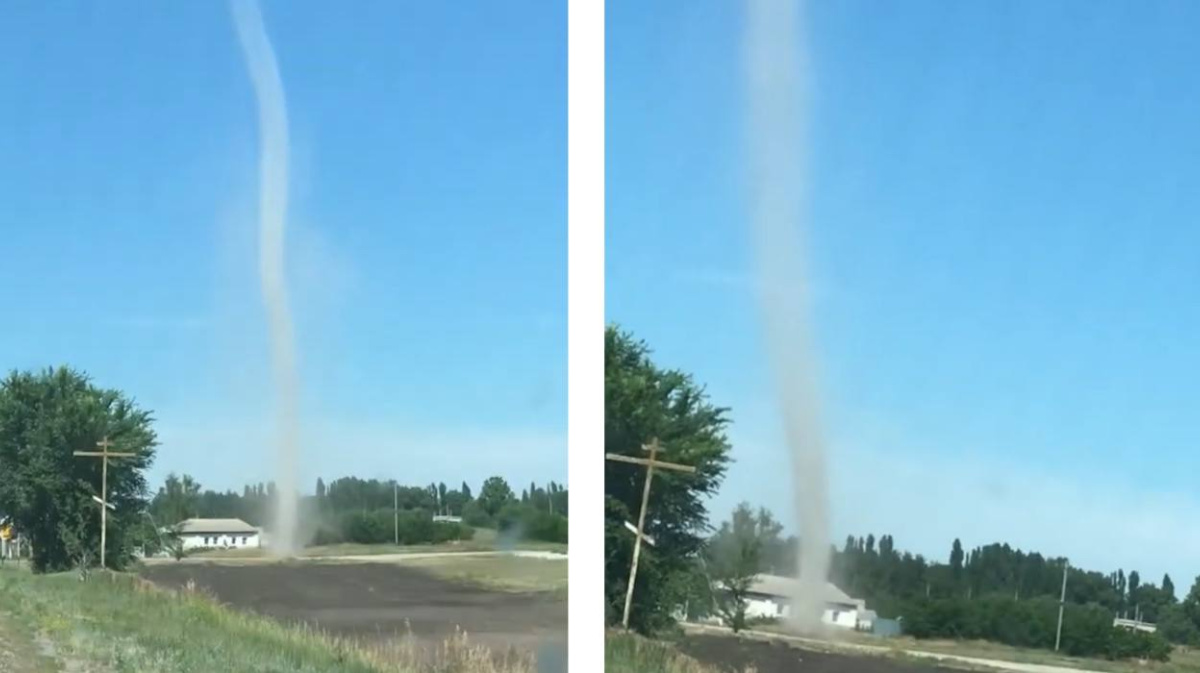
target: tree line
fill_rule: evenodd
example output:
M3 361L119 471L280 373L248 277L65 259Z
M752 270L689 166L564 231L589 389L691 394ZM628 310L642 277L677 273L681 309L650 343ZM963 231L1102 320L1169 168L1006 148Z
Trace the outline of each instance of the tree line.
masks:
M566 543L568 496L566 488L552 481L544 486L531 483L518 497L501 476L486 479L476 497L466 482L454 490L441 483L424 486L403 486L392 480L341 477L327 483L319 477L312 494L301 495L302 533L311 544L359 543L364 544L386 543L417 544L469 539L475 528L494 528L515 538ZM190 518L239 518L253 525L269 527L276 486L270 482L245 485L241 492L203 489L192 476L170 474L150 502L150 513L159 525L168 527ZM462 518L462 522L434 521L437 515Z
M658 367L647 344L612 324L605 332L605 452L642 457L642 444L656 437L667 451L663 459L695 466L695 474L656 471L645 530L657 543L642 548L629 626L646 634L675 628L678 613L720 613L730 624L745 625L745 611L738 603L756 573L795 574L799 540L782 537L782 528L769 512L742 505L728 521L713 529L704 502L719 489L733 449L725 433L730 423L729 409L712 404L705 388L686 372ZM849 537L841 547L831 547L831 580L851 595L863 599L882 616L899 618L909 634L919 637L977 638L1030 647L1053 647L1054 628L1044 628L1046 619L1056 620L1065 559L1019 550L1001 542L967 550L955 539L944 563L897 549L892 535ZM1185 598L1176 598L1173 580L1165 575L1159 584L1143 580L1135 570L1108 573L1069 568L1062 642L1066 652L1116 658L1164 658L1172 643L1200 645L1200 577ZM645 476L644 467L606 460L605 503L605 563L606 617L611 624L621 620L632 556L633 536L624 525L637 519ZM1158 623L1157 635L1113 629L1114 615ZM727 590L713 593L714 581Z
M830 547L830 580L853 597L864 599L880 616L900 619L905 633L918 638L984 639L1020 647L1047 648L1055 647L1058 606L1066 572L1066 590L1061 649L1070 655L1127 658L1165 659L1170 650L1169 644L1200 645L1200 576L1182 601L1176 598L1172 579L1165 574L1160 585L1141 581L1137 571L1104 573L1071 567L1065 559L1019 550L1001 542L966 550L957 538L951 545L945 563L897 549L892 535L861 537L848 536L842 548ZM689 612L696 617L715 612L736 630L747 627L746 600L755 576L761 573L795 576L800 539L782 537L782 528L769 511L742 503L710 538L700 564L708 579L723 589L706 594L710 583L700 584ZM1158 624L1157 634L1113 628L1115 615Z
M846 590L871 602L881 613L899 616L916 599L963 601L986 598L999 598L1014 601L1042 598L1059 599L1065 567L1067 576L1065 601L1069 604L1098 606L1110 617L1118 616L1158 624L1165 636L1179 643L1200 644L1200 622L1185 617L1188 606L1200 601L1200 577L1194 579L1191 591L1181 599L1169 574L1165 574L1159 583L1142 581L1138 571L1120 569L1107 573L1070 566L1067 559L1019 550L1005 543L996 543L965 550L958 538L951 543L945 562L930 561L918 554L898 551L890 534L876 539L872 534L864 538L847 538L841 549L833 550L832 579ZM1200 618L1200 611L1192 610Z

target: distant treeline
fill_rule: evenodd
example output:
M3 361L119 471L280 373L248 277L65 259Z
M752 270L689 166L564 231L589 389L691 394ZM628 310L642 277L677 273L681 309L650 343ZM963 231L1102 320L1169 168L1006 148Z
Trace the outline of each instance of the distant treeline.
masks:
M1006 544L992 544L965 551L958 539L952 543L947 563L932 562L919 555L898 551L890 534L877 539L872 535L865 538L848 538L842 548L834 551L830 578L849 593L862 598L883 616L902 617L905 631L917 637L979 638L1028 647L1053 647L1054 629L1066 560L1023 551ZM1113 617L1122 616L1158 624L1160 635L1179 644L1200 645L1200 577L1185 598L1178 600L1171 576L1164 575L1159 585L1143 581L1136 570L1105 573L1070 567L1067 574L1066 603L1062 641L1064 650L1075 654L1127 656L1130 649L1139 650L1138 656L1150 656L1166 649L1153 638L1112 629ZM775 563L790 564L790 558L776 558Z
M392 481L343 477L327 483L318 478L314 494L300 498L307 538L314 544L349 542L366 544L392 542L398 538L401 544L431 543L470 538L475 527L494 528L520 539L567 542L568 490L553 481L543 487L532 483L518 497L500 476L486 479L476 496L464 481L459 489L450 489L443 483L420 487L399 485ZM170 474L151 502L150 511L158 525L169 526L188 518L238 518L267 529L276 488L272 482L246 485L241 492L204 490L191 476ZM462 524L433 521L434 515L461 516ZM397 523L393 507L401 512Z
M903 602L903 616L904 632L918 638L940 638L994 641L1018 647L1054 649L1059 605L1057 598L1041 596L1025 600L1016 600L1011 596L992 595L979 598L918 598ZM1069 604L1065 605L1061 638L1061 651L1073 656L1097 656L1115 660L1132 658L1167 660L1171 646L1161 635L1113 627L1113 613L1098 604Z

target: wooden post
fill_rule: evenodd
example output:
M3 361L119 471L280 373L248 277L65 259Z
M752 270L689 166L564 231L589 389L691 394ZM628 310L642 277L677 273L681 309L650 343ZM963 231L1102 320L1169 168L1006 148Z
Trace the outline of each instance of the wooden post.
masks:
M1063 577L1060 599L1057 624L1055 646L1055 652L1059 651L1063 618L1065 603L1065 593L1069 563L1064 562Z
M649 445L643 445L642 449L649 452L649 459L634 458L618 454L606 454L606 459L644 466L647 468L640 509L635 534L636 536L622 619L623 628L628 629L629 619L633 592L636 579L642 542L645 535L644 530L647 508L653 475L656 467L691 473L695 472L695 467L656 460L660 447L658 439L654 438Z
M101 521L101 538L100 565L102 569L106 567L106 545L107 511L110 507L107 498L107 471L109 458L119 458L136 457L135 453L110 452L109 449L112 445L106 435L97 445L101 450L97 452L78 451L74 452L74 456L95 457L100 457L102 461L102 490L100 499Z

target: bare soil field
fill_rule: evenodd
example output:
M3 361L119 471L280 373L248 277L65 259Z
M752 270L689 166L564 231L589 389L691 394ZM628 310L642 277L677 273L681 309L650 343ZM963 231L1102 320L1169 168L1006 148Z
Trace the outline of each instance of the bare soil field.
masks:
M369 641L389 640L411 634L420 641L436 646L463 629L471 641L502 650L509 647L548 654L547 650L565 649L567 626L567 605L562 592L520 592L491 590L474 583L449 581L426 569L398 564L368 563L301 563L239 565L213 564L158 564L145 567L141 575L160 585L182 589L190 583L231 607L251 611L290 623L303 623L334 635Z
M719 671L740 672L753 669L759 673L791 673L797 671L808 673L925 673L955 670L937 666L930 662L907 662L881 656L820 652L799 648L783 642L741 638L721 635L688 635L678 642L678 650Z

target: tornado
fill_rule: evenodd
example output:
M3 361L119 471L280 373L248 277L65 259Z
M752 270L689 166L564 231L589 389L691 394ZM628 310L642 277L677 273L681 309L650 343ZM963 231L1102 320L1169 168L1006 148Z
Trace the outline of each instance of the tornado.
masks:
M276 403L276 498L273 504L273 531L270 548L278 556L291 556L297 551L297 475L299 428L298 407L299 387L293 329L285 279L285 235L287 214L289 143L285 95L275 55L256 0L232 0L232 14L257 102L260 142L259 173L259 264L261 291L267 317Z
M791 622L796 630L813 633L820 629L829 562L828 503L825 445L821 428L817 376L808 315L808 292L804 234L808 207L806 171L808 74L803 31L803 7L799 0L746 0L746 21L744 30L745 130L748 214L758 274L757 282L764 336L791 462L795 515L800 539L798 596L792 597Z

